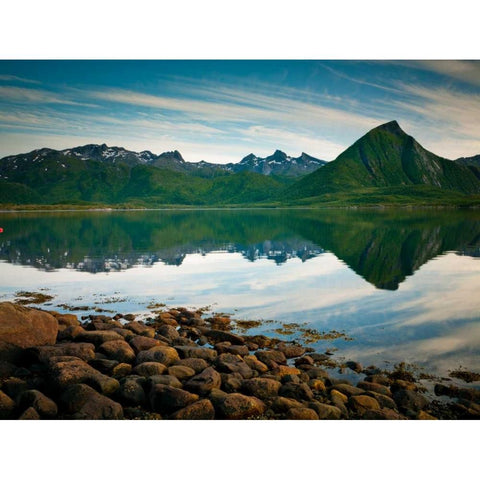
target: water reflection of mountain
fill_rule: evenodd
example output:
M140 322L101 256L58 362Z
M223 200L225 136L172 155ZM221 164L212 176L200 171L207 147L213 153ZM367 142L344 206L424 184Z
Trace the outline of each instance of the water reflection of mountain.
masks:
M218 251L239 253L249 261L265 258L281 264L293 258L299 258L304 261L317 256L327 250L332 252L358 274L378 288L396 289L401 282L429 260L447 251L476 257L480 255L480 211L389 211L253 210L230 211L214 210L210 211L183 211L56 213L14 213L2 214L0 218L4 232L0 238L0 258L10 263L33 266L45 270L69 268L90 272L121 271L138 265L149 266L161 261L169 265L181 265L186 255L194 253L205 254Z

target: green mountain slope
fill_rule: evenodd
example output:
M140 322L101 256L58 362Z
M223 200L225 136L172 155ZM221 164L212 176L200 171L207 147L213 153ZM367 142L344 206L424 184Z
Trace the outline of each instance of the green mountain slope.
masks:
M287 189L285 197L291 199L312 197L335 192L349 192L357 189L425 185L440 189L451 190L466 194L480 193L480 182L468 167L440 157L428 151L402 130L395 120L375 128L369 132L327 165L304 177Z

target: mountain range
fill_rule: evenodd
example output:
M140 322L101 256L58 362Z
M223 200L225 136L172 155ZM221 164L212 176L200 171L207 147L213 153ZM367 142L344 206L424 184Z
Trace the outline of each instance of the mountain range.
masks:
M149 206L172 205L243 205L260 204L269 205L415 203L469 204L480 202L480 155L453 161L438 156L422 147L414 138L404 132L395 120L372 129L343 152L333 162L326 162L303 153L298 157L291 157L279 150L264 158L249 154L238 163L220 164L205 162L187 162L177 150L156 155L149 151L135 152L119 147L92 144L59 151L45 148L25 154L9 156L0 160L0 203L9 205L22 204L99 204Z

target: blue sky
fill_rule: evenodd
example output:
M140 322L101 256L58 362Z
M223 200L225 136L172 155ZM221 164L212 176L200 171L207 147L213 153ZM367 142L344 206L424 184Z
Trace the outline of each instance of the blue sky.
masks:
M480 61L246 61L184 61L40 61L4 61L0 62L0 156L25 152L42 147L63 149L88 143L105 143L138 151L148 149L155 153L178 149L187 161L236 162L251 152L264 157L278 148L296 157L303 151L320 158L330 161L371 128L396 118L403 129L434 153L449 158L480 154Z

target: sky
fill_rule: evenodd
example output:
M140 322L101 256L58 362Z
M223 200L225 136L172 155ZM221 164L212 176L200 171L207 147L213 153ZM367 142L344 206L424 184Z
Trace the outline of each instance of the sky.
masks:
M61 149L92 143L120 146L136 151L149 150L156 154L177 149L186 160L196 162L202 160L218 163L237 162L250 153L265 157L278 148L293 157L305 152L320 159L333 160L345 149L375 126L395 119L406 132L416 138L424 147L440 156L452 159L480 154L480 61L413 61L207 60L136 60L126 61L90 60L1 60L0 65L0 157L46 147Z

